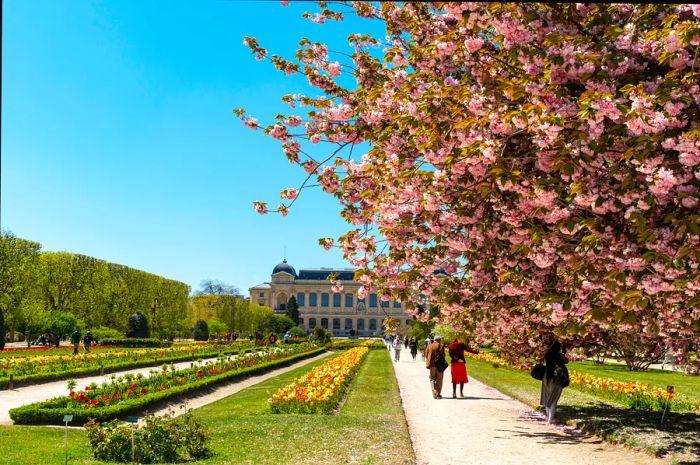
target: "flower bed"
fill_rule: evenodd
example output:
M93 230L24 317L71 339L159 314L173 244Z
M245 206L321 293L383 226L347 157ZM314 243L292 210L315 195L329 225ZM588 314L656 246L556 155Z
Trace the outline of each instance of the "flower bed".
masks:
M90 418L102 422L140 411L153 404L249 373L263 371L269 368L322 352L324 350L308 345L294 345L287 348L275 348L262 352L251 353L235 357L221 357L216 362L199 365L183 370L174 370L166 365L162 371L147 378L140 376L126 376L115 379L98 387L87 387L83 390L46 401L11 409L10 416L16 424L61 424L64 415L73 415L73 424L82 424Z
M669 410L678 411L691 411L700 412L700 404L692 402L683 395L675 392L670 392L665 389L651 386L645 383L620 381L612 378L604 378L589 374L571 370L569 374L570 378L570 387L625 406L632 409L643 410L663 410L668 402ZM505 360L495 355L483 353L475 354L465 353L466 357L484 362L516 368Z
M42 352L28 356L17 356L0 359L0 387L8 386L10 373L14 376L15 385L61 379L77 376L96 374L103 370L107 372L147 366L151 366L199 358L214 357L220 354L234 354L249 346L233 344L223 345L214 345L207 343L181 345L165 348L121 349L117 348L99 349L74 355L69 353L49 354Z
M292 383L278 390L269 400L270 405L273 413L320 413L329 414L334 410L368 352L368 347L358 347L349 350L341 355L332 359L320 366L316 367Z

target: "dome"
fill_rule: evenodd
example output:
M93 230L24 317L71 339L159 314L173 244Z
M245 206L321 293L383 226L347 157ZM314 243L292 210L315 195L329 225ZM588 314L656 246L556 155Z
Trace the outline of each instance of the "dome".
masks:
M273 268L272 275L273 275L280 272L284 272L289 274L297 278L297 274L293 267L287 263L286 259L281 263L280 263Z

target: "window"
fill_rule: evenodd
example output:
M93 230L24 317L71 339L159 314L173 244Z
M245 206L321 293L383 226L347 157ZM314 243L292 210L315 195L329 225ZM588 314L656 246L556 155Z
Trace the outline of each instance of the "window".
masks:
M329 294L327 293L321 293L321 306L324 307L328 307L329 305Z
M406 321L406 325L409 326L411 326L412 322L412 320L408 319L406 320L404 321Z
M325 329L328 329L328 319L326 318L322 318L321 321L321 327Z
M340 307L341 305L341 294L337 293L334 293L333 296L333 307Z
M381 307L384 308L388 308L389 306L389 301L383 301L383 299L380 303Z
M353 308L353 294L349 293L346 293L345 296L345 307Z
M357 322L357 330L359 331L363 331L365 328L364 322L365 323L364 319L358 319Z
M309 296L309 306L312 307L316 307L317 305L317 294L315 293L310 293Z
M317 323L316 318L310 318L309 321L309 329L314 329L316 327Z
M265 293L264 292L260 292L259 295L259 297L264 297L265 295Z
M393 308L401 308L401 303L397 301L394 301L393 304Z
M298 321L298 325L299 325L303 326L304 324L304 320L303 318L299 318Z
M369 322L369 330L372 331L376 331L377 329L377 320L375 319L370 319Z
M369 307L372 308L376 308L377 306L377 296L375 293L371 293L369 297Z
M346 318L345 321L344 329L347 330L349 330L353 328L353 324L352 319L348 318Z
M302 292L298 292L296 298L298 306L301 307L305 306L305 294Z
M339 330L340 328L340 318L334 318L333 321L333 329L335 330Z

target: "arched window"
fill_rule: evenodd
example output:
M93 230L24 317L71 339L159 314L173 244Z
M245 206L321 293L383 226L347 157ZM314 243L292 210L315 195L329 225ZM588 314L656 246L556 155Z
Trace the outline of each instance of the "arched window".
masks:
M340 328L340 318L334 318L333 321L333 330L339 330Z
M341 294L337 293L334 293L333 296L333 307L337 307L336 308L341 306Z
M309 294L309 306L312 307L316 307L317 305L317 294L314 292L310 293Z
M353 294L349 293L346 293L345 296L345 307L352 308L353 306Z
M357 330L359 331L363 331L365 328L365 323L364 319L358 319L357 322Z
M328 329L328 319L326 318L322 318L321 321L321 327L325 329Z
M369 307L372 308L376 308L377 306L377 296L375 293L371 293L369 297Z
M309 321L309 329L314 329L316 327L317 323L316 318L310 318Z
M369 330L372 331L376 331L377 329L377 320L375 319L370 319L369 322Z
M381 300L380 304L382 308L388 308L389 306L389 301L387 301Z
M345 330L349 330L353 328L353 324L352 319L346 317L344 327Z
M321 306L324 307L328 307L329 305L329 294L327 293L321 293Z
M401 303L397 301L394 301L393 304L393 308L401 308Z
M297 303L299 307L304 307L305 305L305 294L302 292L298 292L296 297Z

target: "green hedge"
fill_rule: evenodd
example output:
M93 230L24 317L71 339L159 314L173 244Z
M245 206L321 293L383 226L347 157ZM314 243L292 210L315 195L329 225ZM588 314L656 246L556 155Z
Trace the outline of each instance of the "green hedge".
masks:
M66 408L67 396L66 396L11 409L9 413L15 424L51 424L62 425L64 415L73 415L72 425L81 425L90 419L94 419L99 422L103 422L140 412L148 407L170 398L180 396L226 381L250 374L264 372L270 369L285 365L297 360L309 357L324 352L324 347L282 359L263 363L258 365L205 378L197 382L171 388L166 391L155 392L139 398L130 399L115 405L88 409L80 408Z
M14 377L14 387L35 383L40 383L82 376L96 375L102 372L106 374L126 370L154 366L159 366L165 363L175 363L190 360L194 361L199 358L212 358L221 355L236 355L242 353L252 353L251 349L244 350L239 348L219 351L212 347L212 352L201 353L197 354L193 357L191 353L169 358L155 358L152 360L128 361L123 363L104 366L103 367L95 366L65 370L59 372L43 373ZM0 379L0 388L5 388L9 386L9 378Z
M172 341L165 341L155 338L121 338L119 339L105 339L100 341L100 345L112 345L130 348L169 347L172 345Z

